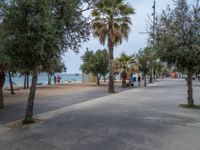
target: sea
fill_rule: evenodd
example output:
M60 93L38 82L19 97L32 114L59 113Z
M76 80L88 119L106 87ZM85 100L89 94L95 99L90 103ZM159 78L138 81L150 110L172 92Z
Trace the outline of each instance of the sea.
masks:
M79 83L82 82L82 74L74 73L76 74L60 73L56 73L55 76L58 76L58 74L61 78L60 82L61 84L72 83L77 83L75 82ZM12 81L14 86L23 86L24 84L24 76L19 74L14 74L16 75L12 75ZM47 73L41 73L38 75L38 79L37 83L41 85L47 85L48 83L48 77ZM4 87L8 87L10 86L9 81L9 79L7 75L6 78L5 82ZM31 85L31 81L32 77L30 75L29 80L29 85ZM54 78L52 75L51 83L54 84Z

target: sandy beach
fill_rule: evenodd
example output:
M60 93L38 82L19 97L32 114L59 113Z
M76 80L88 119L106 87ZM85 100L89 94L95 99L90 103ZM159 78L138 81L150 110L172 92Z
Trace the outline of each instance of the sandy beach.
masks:
M69 94L76 93L82 91L98 90L100 88L104 88L106 92L107 86L105 83L103 83L99 86L95 84L97 83L68 83L70 84L54 85L38 86L36 92L36 98L44 97L49 96L67 95ZM14 89L15 95L11 95L10 92L10 90L6 89L4 91L4 95L5 101L9 102L10 101L23 101L27 99L29 93L29 89L25 89L17 87L17 88Z

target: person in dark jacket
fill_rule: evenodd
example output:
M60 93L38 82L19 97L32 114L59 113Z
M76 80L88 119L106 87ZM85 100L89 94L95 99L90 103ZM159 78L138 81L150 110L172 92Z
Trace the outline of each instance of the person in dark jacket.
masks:
M141 76L139 74L138 79L138 86L140 86Z

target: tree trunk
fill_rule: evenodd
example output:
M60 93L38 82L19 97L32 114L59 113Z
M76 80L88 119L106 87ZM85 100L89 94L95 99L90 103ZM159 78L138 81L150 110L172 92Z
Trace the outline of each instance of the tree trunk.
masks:
M33 118L33 111L34 101L36 89L38 74L39 69L39 65L37 64L33 70L32 73L32 82L30 90L28 99L26 108L25 117L23 121L21 122L24 124L32 123L34 122L32 116Z
M51 85L51 80L52 76L49 72L48 74L48 85Z
M115 91L114 85L114 81L113 66L113 57L114 59L113 52L114 44L113 44L111 39L109 37L108 42L109 56L109 79L108 92L110 93L114 93Z
M124 88L126 87L126 76L122 76L122 83L121 87Z
M153 70L151 68L150 74L149 83L153 83Z
M96 76L97 78L97 85L100 85L100 80L102 75L101 73L98 77L98 75Z
M26 77L27 75L27 83L26 87L29 88L29 73L27 73Z
M5 80L5 73L2 71L0 71L0 108L3 108L4 106L4 100L3 91L3 87Z
M153 76L154 82L157 78L156 77L156 71L157 70L153 69Z
M99 78L97 73L96 77L97 81L97 85L101 84L99 82Z
M192 82L192 73L193 72L189 71L187 73L187 80L188 92L188 96L187 101L188 99L188 105L194 105L193 94L193 89L192 85L193 87Z
M27 82L26 84L27 80L27 77L25 73L24 78L24 89L26 89L26 88Z
M106 76L104 74L103 77L104 82L106 82Z
M12 73L8 72L10 85L11 94L14 95L15 94L14 91L12 79L11 74Z
M144 75L144 87L148 86L147 85L146 79L146 75Z

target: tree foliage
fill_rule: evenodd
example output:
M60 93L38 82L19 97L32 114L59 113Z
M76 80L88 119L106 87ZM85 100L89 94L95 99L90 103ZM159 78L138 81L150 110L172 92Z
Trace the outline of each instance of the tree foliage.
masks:
M173 64L182 69L186 70L188 77L188 103L193 105L192 84L192 74L195 73L197 68L199 68L200 56L200 9L198 0L194 2L196 4L189 6L186 0L176 0L174 3L176 7L172 8L168 7L166 11L165 11L159 16L159 20L157 25L156 42L158 53L161 59L165 61L169 64Z
M62 53L70 49L77 52L80 46L83 42L88 40L89 32L89 18L83 16L83 12L91 7L94 1L90 0L42 0L9 0L5 2L0 1L1 10L0 11L2 20L1 27L3 30L2 34L3 38L3 45L0 46L4 48L7 55L12 58L11 63L16 66L19 70L26 70L32 72L32 83L28 99L26 113L24 121L27 122L32 122L33 108L33 103L35 96L38 72L43 68L44 68L46 64L50 64L54 58L61 58Z
M135 56L133 55L129 55L124 52L122 52L119 57L116 58L116 62L117 62L120 68L122 68L124 65L127 69L131 68L131 66L135 64Z
M145 75L147 75L149 71L149 67L150 63L149 65L149 59L146 49L142 50L139 50L137 56L138 61L138 65L139 71L140 71Z
M149 53L148 50L149 48L148 47L143 50L142 49L138 51L137 58L138 61L137 62L138 68L140 72L142 72L144 80L144 86L147 86L146 77L147 74L151 73L150 63L151 61L150 62L150 57L148 56L152 56L147 53Z
M99 81L101 77L106 75L108 72L108 54L106 49L102 50L98 50L95 52L87 50L83 56L82 57L83 64L82 64L81 68L82 72L87 73L85 74L91 73L95 75L96 75L97 83L97 84L101 84L100 83Z

